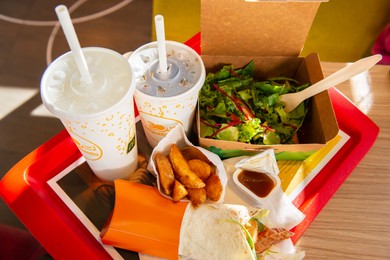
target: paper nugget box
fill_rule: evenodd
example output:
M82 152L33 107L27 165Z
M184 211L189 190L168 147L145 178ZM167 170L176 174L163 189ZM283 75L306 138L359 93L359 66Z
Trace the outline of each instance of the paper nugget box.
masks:
M318 55L314 52L306 57L298 57L301 51L317 11L322 1L255 1L233 0L228 2L221 0L209 0L201 2L201 48L202 56L207 72L214 72L218 70L225 64L233 64L235 68L240 68L253 60L255 65L255 78L260 81L272 77L283 76L293 78L302 84L310 82L312 84L324 79ZM210 147L219 148L223 150L260 150L270 148L274 149L276 153L285 151L298 152L316 151L337 135L339 129L328 92L324 91L313 97L307 115L301 128L295 139L297 143L266 146L262 145L255 145L231 141L224 141L199 137L199 113L197 117L197 128L200 146L210 149Z

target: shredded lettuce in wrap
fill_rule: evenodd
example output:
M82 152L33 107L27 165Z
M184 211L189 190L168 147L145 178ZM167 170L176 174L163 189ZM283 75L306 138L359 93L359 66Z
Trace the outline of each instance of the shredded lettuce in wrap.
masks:
M232 218L225 219L221 220L231 222L240 226L246 237L246 240L251 249L254 259L259 260L283 259L290 260L299 260L303 259L305 255L305 251L291 252L287 253L280 250L279 245L275 244L265 251L261 253L256 253L255 243L251 235L245 226L241 223ZM263 232L267 228L265 223L269 222L268 221L269 210L265 209L259 209L251 218L251 220L255 220L257 223L257 227L258 233Z
M239 222L233 219L226 219L223 221L229 221L235 224L239 225L245 234L246 235L246 239L251 249L251 251L253 255L254 259L258 259L255 248L255 245L251 235L249 233L247 229L246 229L244 225L243 225Z

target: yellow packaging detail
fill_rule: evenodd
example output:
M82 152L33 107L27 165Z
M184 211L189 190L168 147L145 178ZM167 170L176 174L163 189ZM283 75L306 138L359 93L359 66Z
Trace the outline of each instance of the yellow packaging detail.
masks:
M278 175L281 181L281 187L283 191L286 191L288 187L289 187L291 182L294 178L300 167L303 163L303 161L294 161L285 160L281 161L277 161L278 166L280 171L279 175Z
M329 155L333 156L338 150L337 146L343 138L339 133L335 138L327 142L327 144L317 151L312 155L303 161L278 161L278 166L280 171L279 176L281 180L281 187L288 197L299 187L306 186L309 181L315 176L311 176L312 178L308 178L311 173L315 172L316 167L319 167L321 163L323 163L326 156ZM350 138L346 135L345 141Z

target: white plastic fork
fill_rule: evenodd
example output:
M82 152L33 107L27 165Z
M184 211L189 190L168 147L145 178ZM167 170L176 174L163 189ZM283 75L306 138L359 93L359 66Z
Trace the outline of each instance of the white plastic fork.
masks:
M298 106L301 102L327 89L343 82L351 78L356 75L361 73L369 69L381 60L382 56L380 54L376 54L359 60L339 70L327 77L314 84L300 92L292 93L285 94L280 96L280 100L285 104L284 111L288 113Z

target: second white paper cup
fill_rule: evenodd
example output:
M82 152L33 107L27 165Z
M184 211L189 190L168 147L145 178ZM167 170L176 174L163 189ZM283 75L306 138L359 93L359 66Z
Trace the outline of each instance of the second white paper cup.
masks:
M199 55L191 48L181 43L171 41L167 41L167 46L168 64L172 74L166 79L159 78L154 68L158 67L158 58L157 43L153 42L145 45L136 50L130 55L129 62L133 68L136 79L136 86L134 97L148 142L153 148L157 145L159 141L165 137L169 131L179 124L182 125L186 134L190 132L193 123L197 105L198 94L205 81L205 69L202 61ZM141 91L142 88L147 88L150 93L143 93L148 91ZM160 89L164 89L164 93L158 93ZM186 88L186 84L191 87ZM174 67L176 62L177 68Z

